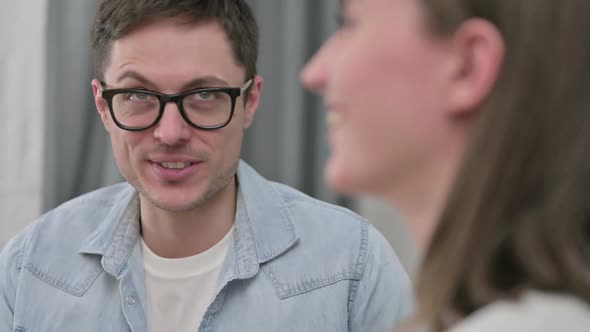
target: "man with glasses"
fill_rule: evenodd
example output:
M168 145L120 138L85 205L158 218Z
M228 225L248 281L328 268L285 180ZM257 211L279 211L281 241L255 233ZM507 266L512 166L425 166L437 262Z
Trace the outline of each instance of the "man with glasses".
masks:
M350 211L315 200L287 187L264 179L239 159L244 130L249 127L258 108L263 80L256 72L258 31L249 6L242 0L103 0L99 7L92 35L96 70L92 86L98 111L110 138L117 165L127 182L83 195L47 213L9 243L0 255L0 331L380 331L390 327L409 310L410 288L408 278L386 241L375 229Z

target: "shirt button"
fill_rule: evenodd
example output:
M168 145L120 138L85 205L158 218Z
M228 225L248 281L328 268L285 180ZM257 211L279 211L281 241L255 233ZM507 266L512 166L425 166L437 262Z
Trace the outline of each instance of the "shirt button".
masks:
M131 296L127 296L126 300L127 302L127 304L132 305L134 305L136 302L135 298Z

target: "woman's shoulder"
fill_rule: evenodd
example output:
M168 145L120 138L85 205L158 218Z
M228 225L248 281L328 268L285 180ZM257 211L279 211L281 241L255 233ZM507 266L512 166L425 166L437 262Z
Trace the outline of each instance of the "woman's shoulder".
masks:
M545 332L562 331L577 332L587 331L590 324L590 305L575 297L562 294L553 294L534 291L530 291L523 294L519 300L513 301L498 301L483 308L473 314L450 330L450 332L469 332L526 331Z

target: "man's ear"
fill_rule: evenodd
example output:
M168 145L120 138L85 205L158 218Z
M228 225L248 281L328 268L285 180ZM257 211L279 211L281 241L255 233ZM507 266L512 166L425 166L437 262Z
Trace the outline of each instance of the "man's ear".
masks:
M108 106L105 100L102 96L102 91L103 89L100 82L96 79L93 79L91 83L96 107L104 126L106 130L110 132L111 124L110 118L110 114L108 108Z
M264 81L262 77L257 75L253 79L251 86L247 90L249 95L245 95L246 101L245 110L244 125L243 125L245 129L250 127L253 121L255 114L259 107L260 103L260 99Z
M451 76L450 102L452 110L459 114L474 112L485 100L493 88L501 70L505 52L504 41L501 34L493 24L483 19L469 19L454 33L451 43L453 60Z

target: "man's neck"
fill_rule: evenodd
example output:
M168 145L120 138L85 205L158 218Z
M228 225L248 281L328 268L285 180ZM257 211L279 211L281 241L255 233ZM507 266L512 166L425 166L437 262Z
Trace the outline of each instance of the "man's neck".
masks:
M140 206L142 237L147 246L156 254L165 258L178 258L194 256L207 250L219 242L231 229L234 223L236 207L237 183L235 178L227 186L197 207L187 212L174 212L166 211L156 207L140 195Z

